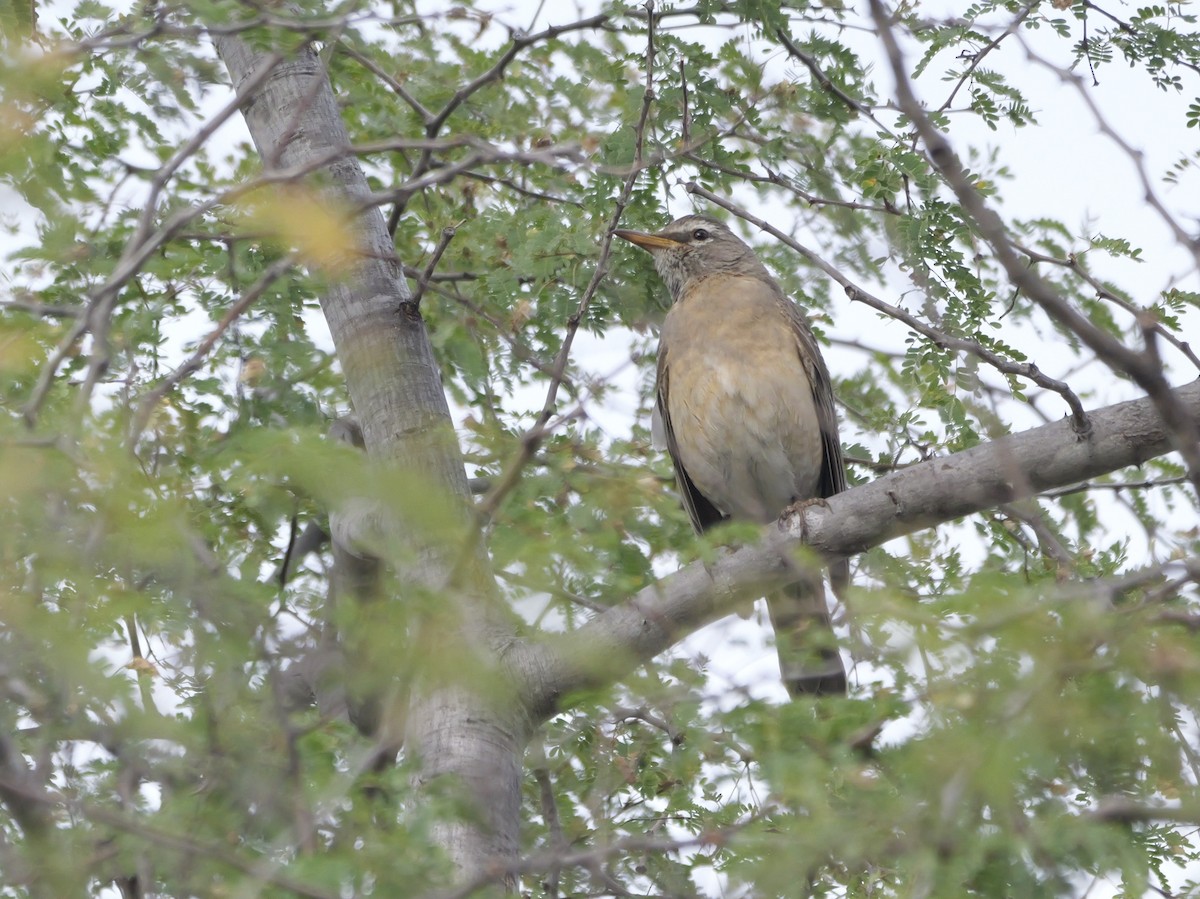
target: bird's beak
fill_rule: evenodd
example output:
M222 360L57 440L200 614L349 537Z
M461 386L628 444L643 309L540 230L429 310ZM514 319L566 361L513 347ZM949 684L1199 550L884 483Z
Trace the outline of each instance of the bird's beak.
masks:
M612 233L617 236L638 246L648 251L663 249L670 249L683 245L679 242L660 235L636 231L618 229Z

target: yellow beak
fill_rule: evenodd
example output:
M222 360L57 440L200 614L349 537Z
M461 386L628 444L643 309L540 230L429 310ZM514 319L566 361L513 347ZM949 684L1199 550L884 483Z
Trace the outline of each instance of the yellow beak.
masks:
M669 249L681 246L680 242L655 234L620 229L614 231L613 234L646 250Z

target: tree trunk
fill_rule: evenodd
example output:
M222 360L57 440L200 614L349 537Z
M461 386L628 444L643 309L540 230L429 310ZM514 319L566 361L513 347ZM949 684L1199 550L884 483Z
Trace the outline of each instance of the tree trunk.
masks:
M431 489L456 511L465 531L470 526L468 485L438 369L419 310L414 306L380 209L367 206L356 215L353 226L358 250L343 279L331 286L321 303L365 438L367 452L412 477L427 498ZM517 858L521 759L528 728L516 705L481 693L467 678L430 677L415 683L404 736L408 751L423 763L416 781L423 790L450 780L475 813L439 829L438 839L464 880L473 880L497 862L504 867ZM348 149L349 141L328 77L317 54L308 46L276 65L272 75L246 103L242 113L267 170L305 168L335 158L314 173L337 206L360 209L370 192L363 171ZM403 593L431 590L443 596L449 613L426 625L417 639L427 644L430 630L447 653L462 653L469 670L495 669L496 649L513 639L513 631L498 604L482 551L475 550L474 575L453 575L463 561L453 555L461 548L402 527L398 528L408 551L396 579ZM217 35L214 41L236 88L273 58L232 35Z

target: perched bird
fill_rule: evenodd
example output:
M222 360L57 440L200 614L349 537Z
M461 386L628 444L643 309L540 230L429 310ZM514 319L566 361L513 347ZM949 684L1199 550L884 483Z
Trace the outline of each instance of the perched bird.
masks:
M697 533L728 519L770 523L794 503L829 497L845 489L845 471L829 374L803 312L784 293L751 248L722 223L707 216L689 214L656 233L618 230L613 233L649 252L674 301L661 329L658 357L656 417L675 468L679 491ZM783 681L792 695L844 693L847 675L833 638L822 579L817 575L792 585L768 598ZM830 570L836 592L848 582L848 566L844 560Z

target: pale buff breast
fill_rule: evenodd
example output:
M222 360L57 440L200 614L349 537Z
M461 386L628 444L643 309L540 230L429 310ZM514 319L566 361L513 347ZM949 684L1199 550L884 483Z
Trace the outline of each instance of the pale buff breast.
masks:
M717 276L706 281L704 294L690 297L674 305L665 320L662 335L669 381L668 407L680 462L700 492L731 517L765 523L774 519L793 500L810 498L817 493L823 458L823 447L809 380L800 359L795 335L779 308L771 286L757 279Z

